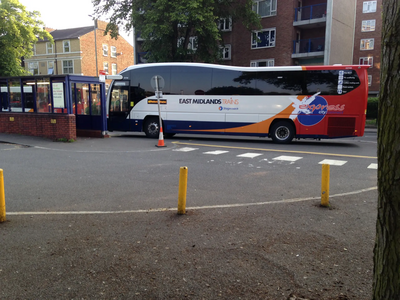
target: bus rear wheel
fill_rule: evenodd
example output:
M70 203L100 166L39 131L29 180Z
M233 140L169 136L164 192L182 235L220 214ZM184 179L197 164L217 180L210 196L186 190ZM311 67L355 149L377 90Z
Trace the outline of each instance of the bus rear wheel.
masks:
M152 138L158 138L159 136L159 127L160 129L159 123L159 119L157 118L149 118L145 121L143 129L147 137Z
M294 125L287 121L279 121L272 125L271 129L270 136L275 143L279 143L283 144L286 143L290 143L294 137L295 130Z

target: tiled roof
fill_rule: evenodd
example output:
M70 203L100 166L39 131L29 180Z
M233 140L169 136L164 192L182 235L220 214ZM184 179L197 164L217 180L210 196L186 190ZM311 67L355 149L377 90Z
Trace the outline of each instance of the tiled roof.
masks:
M86 26L88 27L84 27L65 29L61 29L55 30L49 33L53 36L54 41L55 40L61 40L77 38L86 34L94 30L94 26Z

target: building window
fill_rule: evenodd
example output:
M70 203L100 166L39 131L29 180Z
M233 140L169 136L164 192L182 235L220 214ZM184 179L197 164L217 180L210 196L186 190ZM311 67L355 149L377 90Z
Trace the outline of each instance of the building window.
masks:
M39 73L39 71L38 62L29 62L28 65L28 71L33 75L38 75Z
M106 74L110 74L108 73L109 71L109 67L108 62L104 62L103 65L103 69Z
M277 0L257 0L255 1L254 2L252 8L254 12L255 12L262 17L275 16L277 12L276 11L277 4Z
M52 54L53 52L53 44L49 42L46 43L47 54Z
M117 51L115 46L111 46L111 57L115 58L116 56L117 58Z
M189 41L187 47L187 49L195 51L197 50L197 37L189 37ZM178 39L177 44L177 48L182 47L183 44L185 39L186 38L182 37Z
M362 21L362 30L360 31L365 32L375 31L375 20L366 20Z
M368 86L371 86L372 84L372 75L368 75Z
M231 58L231 46L232 45L228 44L220 48L221 50L221 56L222 60L230 60Z
M232 31L232 18L230 17L228 18L221 18L219 21L219 29L222 31Z
M73 74L74 72L73 64L73 60L64 60L63 63L63 74Z
M103 44L102 46L103 52L103 56L108 56L108 45Z
M360 57L359 62L360 65L369 65L371 69L373 65L373 57Z
M47 63L47 67L48 73L46 74L50 75L53 75L54 73L54 61L48 61Z
M250 64L251 67L270 67L274 66L274 59L267 59L265 60L261 60L251 61Z
M371 39L361 39L360 48L362 50L373 50L374 48L374 40L373 38Z
M189 37L188 49L195 51L197 50L197 37Z
M64 53L68 53L71 52L70 49L70 41L68 40L64 41L63 42L63 49Z
M265 29L261 31L254 31L252 34L251 48L255 49L256 48L260 48L275 47L275 37L276 29Z
M363 4L363 13L371 13L376 12L377 6L377 1L364 1Z
M113 62L112 67L112 75L117 75L117 64L114 64Z

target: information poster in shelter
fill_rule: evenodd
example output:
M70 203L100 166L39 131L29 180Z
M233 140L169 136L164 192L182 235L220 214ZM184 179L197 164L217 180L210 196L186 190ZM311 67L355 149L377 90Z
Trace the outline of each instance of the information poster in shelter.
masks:
M54 83L52 84L53 96L53 100L54 108L65 108L64 93L64 83L60 82L62 83Z

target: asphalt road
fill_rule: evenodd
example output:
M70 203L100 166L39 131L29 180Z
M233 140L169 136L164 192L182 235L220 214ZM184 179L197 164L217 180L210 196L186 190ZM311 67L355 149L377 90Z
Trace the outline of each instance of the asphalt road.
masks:
M4 170L5 183L7 192L7 208L8 212L55 211L92 211L141 210L171 208L176 207L179 182L179 170L181 166L188 166L188 183L187 206L203 206L241 204L286 200L296 198L319 197L321 188L321 163L332 164L330 170L330 195L353 192L376 187L376 133L369 133L363 138L326 141L301 141L286 145L277 145L266 139L251 139L196 137L179 136L165 141L167 148L155 148L156 141L148 139L141 135L116 134L108 139L80 139L73 143L56 143L46 140L16 136L11 138L15 144L6 143L0 144L1 154L1 166ZM7 140L3 135L0 139Z
M0 134L0 166L4 171L7 214L7 221L0 225L0 299L291 299L371 299L372 253L374 241L376 213L376 130L368 130L363 138L317 141L309 140L295 141L289 145L275 145L267 139L249 138L219 138L207 136L178 136L165 140L166 148L156 148L157 140L146 139L143 135L116 133L109 139L79 139L73 143L61 143L33 137ZM188 166L187 215L176 215L180 166ZM330 209L320 208L321 163L330 159Z

